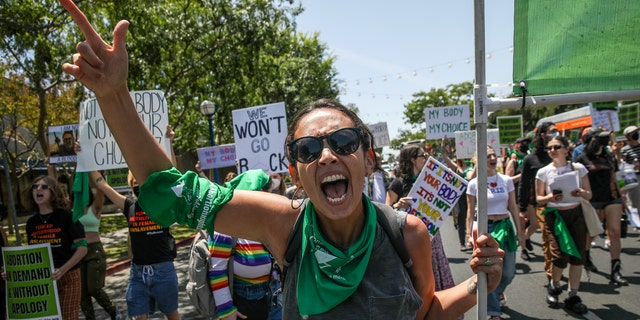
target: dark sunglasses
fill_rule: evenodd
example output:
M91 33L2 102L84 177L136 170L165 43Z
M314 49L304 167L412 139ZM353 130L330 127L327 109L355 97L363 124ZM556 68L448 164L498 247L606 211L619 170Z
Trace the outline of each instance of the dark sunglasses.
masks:
M31 188L32 190L36 190L40 189L45 190L49 189L49 185L45 184L33 184Z
M414 157L414 158L418 158L421 157L426 159L427 157L428 159L428 154L426 153L421 153L423 154L419 154L415 156Z
M553 151L551 150L555 151L565 148L564 146L558 145L553 145L555 146L550 146L545 148L546 151Z
M362 139L360 128L343 128L322 136L307 136L299 138L289 143L288 146L293 159L302 163L310 163L316 160L321 154L324 147L322 141L326 139L331 150L340 155L348 155L354 153L359 147Z

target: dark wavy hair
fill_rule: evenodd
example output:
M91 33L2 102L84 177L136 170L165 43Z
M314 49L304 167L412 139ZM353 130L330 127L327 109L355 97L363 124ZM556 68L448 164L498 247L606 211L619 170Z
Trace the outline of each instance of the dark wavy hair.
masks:
M551 122L543 122L543 123L539 125L536 129L536 133L533 139L534 150L532 151L536 154L542 154L547 151L545 151L546 146L545 139L543 135L547 133L547 132L551 126L555 126L555 123Z
M570 150L570 144L568 138L564 136L558 135L560 136L553 137L549 142L556 140L558 141L568 150L567 155L567 161L571 162L572 160L572 156Z
M286 155L290 165L295 165L296 161L292 156L288 144L294 140L294 134L297 129L302 118L315 110L324 108L336 110L344 114L354 123L354 127L362 129L361 130L362 135L361 146L365 154L369 149L373 149L375 148L372 134L369 129L355 113L338 102L330 99L319 99L310 105L300 110L290 124L284 144L285 145ZM383 170L378 163L377 158L374 152L374 171L379 170Z
M51 194L51 205L54 210L61 209L68 210L72 207L70 201L58 183L55 179L47 175L41 175L33 180L33 184L43 180L49 187ZM32 185L28 185L30 186L22 192L22 203L24 207L28 210L32 212L39 212L39 208L35 201L33 197L32 189Z
M399 155L398 159L398 163L400 170L397 174L398 177L406 180L412 178L413 174L413 163L410 161L414 158L426 152L424 148L417 144L410 144L401 149Z

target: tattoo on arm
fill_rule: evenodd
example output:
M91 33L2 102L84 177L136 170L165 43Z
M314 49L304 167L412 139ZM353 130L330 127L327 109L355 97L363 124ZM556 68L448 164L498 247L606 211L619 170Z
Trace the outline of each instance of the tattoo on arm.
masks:
M477 276L474 276L468 280L467 291L470 295L476 295L477 293Z

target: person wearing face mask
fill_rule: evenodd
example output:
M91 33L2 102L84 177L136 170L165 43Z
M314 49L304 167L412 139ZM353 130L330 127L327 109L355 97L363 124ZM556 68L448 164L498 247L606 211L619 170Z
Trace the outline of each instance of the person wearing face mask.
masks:
M609 250L611 258L611 264L610 283L618 285L628 285L627 280L623 279L620 272L621 266L620 256L621 248L621 243L620 239L621 233L621 220L623 209L623 203L619 186L616 181L616 176L615 172L618 171L618 165L612 153L607 150L610 144L612 132L599 128L593 128L585 135L584 142L586 146L583 153L577 158L577 162L582 164L587 168L589 181L593 194L590 202L597 211L600 218L606 222L607 235L610 242Z
M268 190L269 192L281 195L284 195L286 191L286 185L284 181L284 175L281 173L273 173L269 175L271 180L270 179L270 184Z
M640 182L640 153L639 132L640 128L636 126L630 126L625 128L623 132L627 140L627 144L621 150L622 159L626 164L628 166L632 166ZM640 209L640 185L627 190L628 197L633 208Z
M551 163L551 159L545 149L547 142L554 137L559 135L558 130L554 123L550 122L544 122L537 127L535 135L533 139L533 151L523 159L520 179L517 188L517 200L520 212L520 217L525 220L525 223L520 223L521 229L528 222L529 226L525 232L525 245L526 251L522 250L521 258L527 261L531 260L529 253L533 248L529 239L532 234L536 232L537 228L542 229L542 247L545 259L544 264L547 276L550 280L551 276L551 254L548 244L548 238L544 226L544 217L541 213L545 208L544 204L540 204L536 201L535 190L535 175L539 169Z

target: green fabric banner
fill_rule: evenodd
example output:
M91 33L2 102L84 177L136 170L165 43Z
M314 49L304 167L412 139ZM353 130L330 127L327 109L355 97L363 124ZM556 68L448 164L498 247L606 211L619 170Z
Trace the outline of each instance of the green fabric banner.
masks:
M517 85L522 79L527 82L527 95L539 95L583 92L633 90L640 88L640 1L618 0L601 1L587 0L515 0L514 29L514 49L513 82ZM522 95L520 88L515 84L514 95Z

